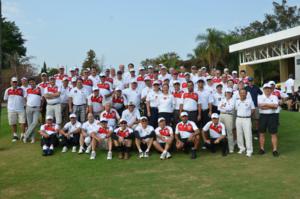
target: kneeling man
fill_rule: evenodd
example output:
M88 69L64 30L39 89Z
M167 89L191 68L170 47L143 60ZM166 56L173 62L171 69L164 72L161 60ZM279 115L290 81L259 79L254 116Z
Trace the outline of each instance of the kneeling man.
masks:
M41 142L43 152L43 156L45 156L52 155L54 150L54 146L57 140L57 138L56 136L59 131L59 126L53 122L53 117L49 115L46 118L46 124L42 125L39 132L42 137Z

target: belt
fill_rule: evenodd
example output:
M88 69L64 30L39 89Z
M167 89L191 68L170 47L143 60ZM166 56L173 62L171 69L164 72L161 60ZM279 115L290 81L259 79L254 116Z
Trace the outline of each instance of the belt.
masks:
M85 106L87 104L77 105L73 104L75 105L73 106Z
M46 104L49 105L56 105L61 103L55 103L53 104Z
M238 118L251 118L251 116L235 116Z
M233 113L231 113L221 112L221 114L233 115Z
M27 106L30 108L40 108L40 106Z

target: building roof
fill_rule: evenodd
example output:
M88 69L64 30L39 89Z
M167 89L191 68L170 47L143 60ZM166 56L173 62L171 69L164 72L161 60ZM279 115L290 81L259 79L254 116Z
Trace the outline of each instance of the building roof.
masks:
M249 40L235 44L229 46L229 51L230 53L240 51L242 50L251 48L279 41L295 37L300 36L300 26L298 26L293 28L292 28L274 33L267 35L259 37Z

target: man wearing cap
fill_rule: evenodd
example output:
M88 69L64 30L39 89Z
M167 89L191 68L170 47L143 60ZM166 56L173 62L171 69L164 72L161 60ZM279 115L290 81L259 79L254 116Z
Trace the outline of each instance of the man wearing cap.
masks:
M277 116L276 111L279 105L279 103L278 98L274 95L272 95L271 85L267 83L263 85L263 95L259 96L258 97L258 104L260 116L259 123L259 137L260 149L259 153L264 155L265 151L264 147L265 143L265 132L267 131L271 134L272 142L273 154L274 158L279 156L278 150L277 152L278 140L277 136L278 128L278 120Z
M213 153L217 152L216 151L216 146L219 145L221 146L222 150L222 156L226 156L227 154L227 148L226 131L225 127L223 123L219 122L219 116L217 113L213 113L211 116L211 121L209 122L203 127L202 132L202 136L206 147Z
M147 117L144 116L140 118L140 123L135 129L134 136L135 134L135 143L137 148L139 152L139 158L147 158L149 157L149 153L155 136L155 132L153 127L149 125L148 126L148 121Z
M174 89L172 92L172 96L173 94L175 104L174 105L174 124L177 124L179 122L180 118L180 106L182 103L182 97L184 92L181 90L180 89L180 82L178 80L174 80L176 81L173 81L173 85Z
M211 76L207 76L206 79L205 89L207 89L211 95L212 94L215 92L215 88L214 83L212 80L213 77Z
M123 93L127 99L128 102L133 102L136 108L138 109L140 108L141 98L141 91L136 87L138 86L136 80L132 80L130 84L129 88L125 89L123 92Z
M38 120L40 115L41 106L41 102L42 98L41 99L42 93L40 87L37 87L36 84L35 80L32 78L29 79L30 88L27 89L25 94L26 104L26 114L28 127L24 137L24 143L26 143L29 138L31 139L31 143L34 143L35 141L34 130L37 124L38 124Z
M49 115L56 118L55 119L56 124L61 125L62 121L60 98L61 92L61 88L56 85L56 81L54 77L50 77L49 80L50 78L49 84L45 90L44 95L45 98L47 102L46 111L46 115Z
M8 121L11 127L13 136L12 141L13 142L17 141L19 138L17 134L17 123L19 122L21 130L21 139L25 138L24 137L25 129L26 118L25 117L25 112L24 108L25 106L24 101L25 93L23 89L19 87L18 86L18 81L16 77L12 77L11 80L11 87L10 87L5 90L4 97L4 101L7 101Z
M171 158L171 155L169 151L172 146L173 140L174 140L173 129L169 126L167 126L166 121L166 119L162 117L161 116L158 120L158 122L159 126L155 129L156 138L153 143L153 146L161 153L160 158L162 160Z
M117 110L118 114L121 115L125 108L125 104L129 104L127 103L127 99L122 93L122 89L120 88L116 88L114 92L113 91L112 100L112 107Z
M105 150L107 147L108 151L107 156L107 160L111 160L112 158L112 141L111 137L113 130L113 128L109 127L108 124L108 120L104 118L100 119L100 125L96 132L92 132L91 134L92 140L92 150L90 158L92 160L96 158L96 151L97 145L98 143L105 147Z
M45 89L46 89L49 83L48 80L47 73L41 73L41 81L38 85L38 86L41 90L42 94L41 111L42 121L43 122L45 121L46 111L46 104L47 106L46 100L44 96Z
M99 120L95 120L93 115L92 113L88 113L87 117L87 121L86 122L82 124L80 136L80 140L79 141L80 145L79 152L77 153L81 154L85 151L86 154L89 154L91 149L91 133L97 131L99 127Z
M128 105L127 109L123 111L122 115L122 119L127 121L127 126L130 128L135 129L135 128L139 123L140 118L141 116L139 110L135 108L135 104L133 102L129 102Z
M199 78L197 71L198 72L197 66L191 66L191 68L190 79L194 82L192 83L196 84Z
M219 115L218 106L219 104L224 97L223 87L224 86L220 83L216 85L216 90L212 95L213 100L212 105L212 112L214 113L218 113Z
M91 74L89 75L89 79L91 79L93 83L93 86L97 86L97 85L100 81L100 79L98 75L98 72L96 67L92 67L91 70Z
M81 123L85 122L86 118L87 108L86 103L87 105L87 100L88 94L87 90L83 88L82 81L81 77L77 79L76 87L72 89L71 90L69 94L69 109L70 113L75 113L78 119Z
M188 113L186 112L181 112L180 116L182 121L177 124L176 127L175 134L176 144L176 148L180 150L181 149L188 153L190 149L191 151L191 159L195 159L196 157L196 150L199 144L200 140L200 131L195 122L188 120Z
M251 157L253 152L252 135L252 130L251 115L255 112L255 108L254 104L252 100L246 97L247 96L247 92L244 88L239 90L239 94L240 98L235 101L236 116L236 124L237 142L239 150L238 154L243 154L245 151L247 157ZM245 143L244 145L244 140L245 138ZM245 146L246 143L246 149Z
M194 93L194 85L192 81L189 81L188 84L188 92L185 92L182 96L182 103L180 106L180 112L182 112L184 111L188 113L190 120L196 123L200 121L201 119L201 102L199 96L195 91Z
M140 66L139 69L139 74L136 78L136 80L138 84L138 88L141 92L142 90L145 86L144 77L145 79L145 70L143 66Z
M128 85L126 85L126 82L124 78L123 79L123 75L122 71L117 71L117 74L115 78L114 79L113 87L114 89L117 88L121 88L122 90L126 88L124 87L128 87Z
M232 71L232 78L231 79L233 80L234 84L238 84L239 80L237 71L233 70L235 71Z
M65 70L64 66L60 66L59 69L59 70L58 74L54 75L55 80L56 80L55 82L58 87L59 87L63 84L62 83L64 77L69 77L65 74Z
M59 131L59 126L53 122L53 118L51 115L47 115L46 118L46 123L41 126L39 132L42 137L41 142L43 153L42 155L45 156L52 155L54 151L54 146L57 142L57 137L56 137Z
M127 122L125 119L121 119L119 124L120 126L113 131L112 137L115 147L117 147L117 148L119 152L119 159L129 159L129 155L132 144L132 140L134 136L133 131L132 129L127 126Z
M92 114L97 119L99 119L100 114L103 110L104 109L103 104L103 96L100 95L99 88L96 86L93 87L93 92L92 94L88 96L87 100L88 106L88 112Z
M233 93L233 92L232 88L227 88L225 91L225 98L222 99L218 106L218 110L220 111L220 122L224 124L226 130L228 143L229 153L233 153L234 151L234 139L233 135L234 121L234 109L235 103L232 97Z
M172 79L171 75L168 73L167 68L167 67L163 65L161 68L160 72L161 72L159 76L158 77L159 80L164 81L166 79Z
M100 120L103 120L104 119L108 121L108 126L113 128L114 129L118 123L118 122L120 119L120 117L117 111L113 108L112 109L112 104L110 102L106 102L104 107L104 111L101 112L100 116Z
M82 80L83 87L85 88L88 93L89 96L92 92L93 85L93 81L89 78L89 74L88 70L84 69L83 71Z
M245 88L250 94L252 98L255 107L255 111L252 117L253 122L252 123L252 127L254 131L254 139L258 139L258 127L259 113L258 106L257 102L258 96L263 94L259 87L255 85L254 84L254 78L252 77L248 77L248 84Z
M178 75L178 79L181 83L182 82L185 80L185 76L186 70L184 66L180 66L180 70L179 68L180 72Z
M104 73L100 73L100 81L97 85L99 89L100 94L103 96L105 101L110 101L110 98L112 94L112 87L110 83L106 81L106 75Z
M64 125L64 126L59 132L60 136L61 134L60 140L62 147L63 145L62 153L63 153L67 152L68 148L68 146L72 146L72 152L75 153L76 151L76 147L78 146L79 142L80 135L81 129L81 123L76 120L76 115L73 113L74 114L70 114L69 119L70 117L70 121Z
M69 110L69 103L68 105L69 100L69 96L71 88L69 85L69 81L67 77L64 77L62 83L60 90L61 90L60 101L61 105L62 121L62 126L63 126L68 122Z
M153 84L153 88L147 96L146 98L147 116L149 120L149 124L154 127L157 127L158 112L159 98L161 93L160 88L160 84L158 81L154 81Z

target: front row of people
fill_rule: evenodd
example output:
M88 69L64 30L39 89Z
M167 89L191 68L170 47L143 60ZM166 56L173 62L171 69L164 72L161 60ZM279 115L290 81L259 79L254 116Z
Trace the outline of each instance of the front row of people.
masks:
M228 152L228 147L225 128L224 124L219 121L219 116L216 112L211 115L211 121L206 124L201 131L193 121L188 120L188 112L183 112L180 114L181 120L176 126L174 134L172 128L166 124L166 118L160 117L158 120L158 127L155 129L148 124L148 118L144 116L140 118L139 123L134 130L129 128L125 119L120 119L118 128L113 129L108 126L108 119L95 120L93 114L88 114L88 120L82 124L76 120L76 115L72 113L69 117L70 121L61 129L55 124L52 116L46 116L46 124L42 125L39 132L42 137L41 143L44 156L52 155L54 151L54 147L61 144L63 153L67 152L68 147L72 147L72 152L77 152L77 146L79 145L78 153L81 154L85 153L90 155L90 159L96 159L96 151L98 147L108 150L107 157L108 161L112 159L112 152L113 146L118 151L120 159L129 159L130 155L130 151L134 142L137 149L139 158L148 158L152 146L161 154L159 159L168 159L172 157L171 153L172 149L176 147L177 150L181 150L187 153L191 152L191 158L196 159L196 151L199 146L201 136L205 145L211 152L215 153L218 145L222 148L222 156L226 156ZM175 145L173 144L175 139Z

